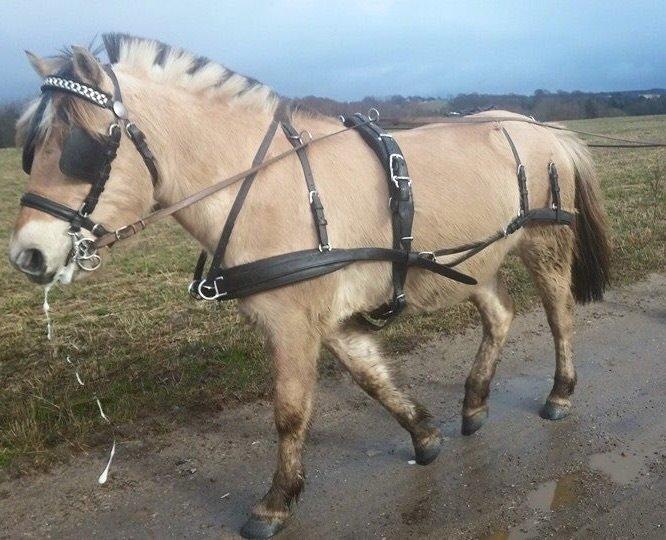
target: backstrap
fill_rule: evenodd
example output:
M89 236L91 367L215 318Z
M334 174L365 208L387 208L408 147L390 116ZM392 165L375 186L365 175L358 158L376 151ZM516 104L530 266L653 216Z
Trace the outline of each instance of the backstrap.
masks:
M408 254L411 250L412 240L412 228L414 213L414 205L410 179L405 158L399 146L393 137L364 115L358 113L348 118L344 118L343 122L346 127L354 126L364 140L376 154L386 173L389 192L389 204L392 219L393 249L401 250ZM393 297L391 301L381 306L369 314L369 318L385 321L399 314L404 308L406 304L404 288L408 267L401 262L393 262L392 270Z

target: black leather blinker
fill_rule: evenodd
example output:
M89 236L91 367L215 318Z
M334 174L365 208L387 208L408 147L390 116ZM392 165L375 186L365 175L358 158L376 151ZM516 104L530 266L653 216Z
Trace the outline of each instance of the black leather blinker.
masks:
M118 145L110 137L104 140L99 140L93 137L84 130L76 126L71 129L64 143L59 163L60 169L65 175L94 184L108 178L110 165Z

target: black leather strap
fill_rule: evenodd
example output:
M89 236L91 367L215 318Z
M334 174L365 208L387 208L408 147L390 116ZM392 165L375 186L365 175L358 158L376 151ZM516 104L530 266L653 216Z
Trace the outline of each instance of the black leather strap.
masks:
M159 178L156 159L147 144L144 133L133 123L128 121L126 117L121 116L120 119L124 124L125 129L128 136L141 156L151 176L153 186L157 185ZM103 68L113 83L114 89L113 101L122 103L122 95L119 82L110 64L106 64ZM113 103L110 108L113 110ZM114 114L117 112L114 109Z
M344 120L344 126L355 126L357 131L378 157L386 173L390 198L389 199L392 219L393 248L402 250L408 253L411 249L412 239L412 228L414 213L414 206L410 179L405 159L398 144L391 135L383 130L367 117L361 114L357 114ZM398 314L404 309L406 302L404 291L404 285L407 273L407 266L399 262L395 262L392 269L393 298L390 302L379 307L370 314L372 319L386 320Z
M324 208L315 184L314 178L307 155L306 148L302 147L296 152L301 164L308 192L309 201L319 241L319 249L323 251L330 251L331 247L328 236L327 229L327 222L324 212ZM297 147L302 144L300 135L286 118L280 122L284 132L292 146Z
M128 136L138 152L141 156L151 176L153 186L156 186L159 180L159 175L157 167L157 162L146 141L145 135L134 123L128 122L125 127Z
M94 182L83 203L79 213L86 217L92 213L98 204L99 198L104 190L110 176L112 163L116 156L120 143L121 132L119 126L114 129L112 129L110 135L106 141L104 146L104 150L106 157L104 168L99 174L98 178Z
M522 163L516 147L507 130L502 125L502 131L508 142L516 162L517 170L517 176L519 188L520 206L520 210L521 214L526 214L529 210L529 201L526 174L524 164Z
M48 214L79 227L88 230L98 237L109 233L101 224L96 223L87 217L82 216L78 211L32 192L27 192L22 195L20 205L35 209Z
M226 220L215 251L213 256L208 274L208 279L215 275L219 268L224 266L224 257L238 216L243 206L250 189L256 177L256 172L246 177L241 186L236 196ZM256 153L252 163L253 167L260 164L264 159L273 140L277 127L278 121L272 120ZM195 269L194 279L197 280L201 278L206 258L206 254L204 250L200 256L199 260Z
M210 279L204 283L204 290L217 293L220 300L239 298L331 273L354 262L363 261L386 261L400 264L406 267L419 267L460 282L472 285L477 284L476 280L449 267L436 262L430 258L419 253L386 248L359 248L355 249L337 249L322 252L316 249L294 252L263 259L231 268L221 269Z

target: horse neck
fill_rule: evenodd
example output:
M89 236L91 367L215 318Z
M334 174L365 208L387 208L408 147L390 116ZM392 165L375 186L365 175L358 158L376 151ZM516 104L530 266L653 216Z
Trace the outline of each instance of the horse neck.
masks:
M273 118L274 105L246 104L203 95L195 95L178 88L165 88L157 84L139 84L133 80L126 100L131 119L144 131L147 141L157 160L160 172L160 180L155 192L155 198L160 207L168 206L222 179L250 167L253 158ZM209 249L213 249L240 184L240 182L178 213L175 217L183 227Z

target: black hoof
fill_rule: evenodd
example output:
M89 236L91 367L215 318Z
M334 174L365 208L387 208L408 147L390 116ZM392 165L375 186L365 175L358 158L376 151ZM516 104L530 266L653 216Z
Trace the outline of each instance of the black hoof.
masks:
M488 409L483 410L479 411L471 416L463 416L461 431L462 435L467 436L471 435L480 429L483 425L488 417Z
M440 453L442 441L441 434L438 428L434 427L430 427L426 435L417 440L413 437L413 441L415 453L415 460L418 465L428 465L436 459Z
M564 418L569 415L570 411L570 405L565 405L557 404L550 401L546 401L544 405L540 411L540 416L545 419L550 420L559 420Z
M240 534L243 538L256 539L270 538L279 532L285 525L285 521L273 520L268 521L252 515L240 529Z

